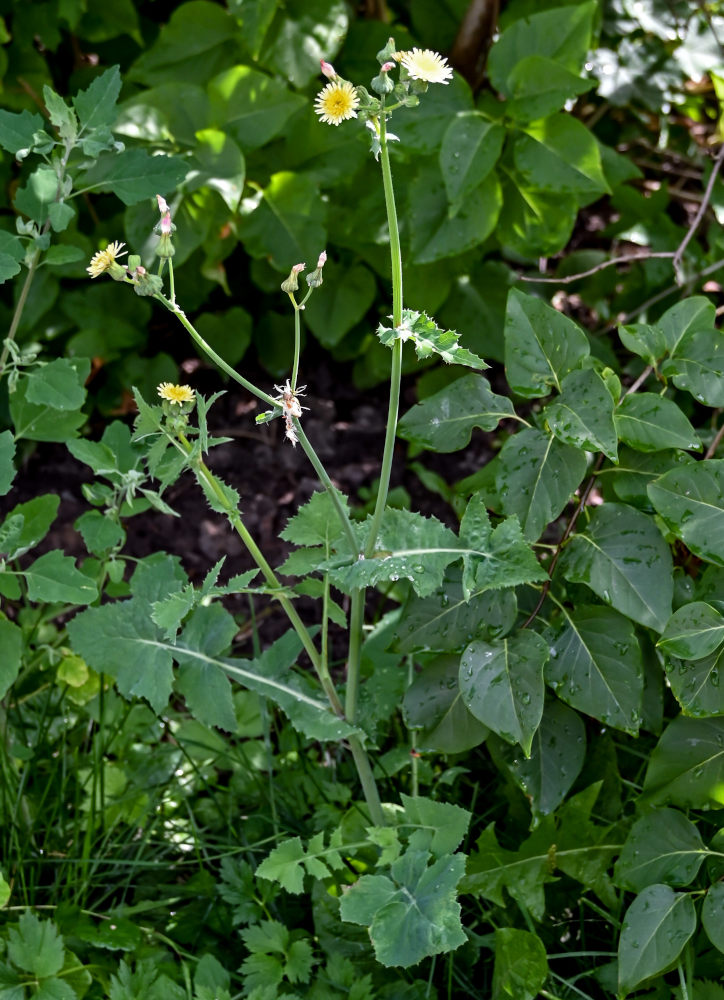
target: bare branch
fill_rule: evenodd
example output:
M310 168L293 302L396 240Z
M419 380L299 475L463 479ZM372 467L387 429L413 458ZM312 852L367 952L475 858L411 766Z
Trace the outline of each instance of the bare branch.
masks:
M700 206L684 238L677 249L673 259L673 265L678 285L682 285L684 281L681 265L685 250L701 222L710 202L715 181L724 160L724 143L722 143L715 159Z
M609 259L585 271L562 277L535 277L519 275L517 280L532 283L539 283L568 284L585 277L590 276L610 266L626 263L657 258L670 259L674 258L675 252L671 251L665 252L653 252L647 251L640 254L632 254Z

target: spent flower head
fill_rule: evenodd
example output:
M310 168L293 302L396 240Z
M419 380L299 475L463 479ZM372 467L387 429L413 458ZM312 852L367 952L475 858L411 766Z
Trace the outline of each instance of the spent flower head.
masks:
M337 126L343 121L357 117L359 102L355 87L350 82L337 79L327 85L316 97L314 109L322 122Z
M91 278L95 278L108 271L115 280L124 279L126 271L125 267L117 263L118 258L126 255L127 251L123 250L125 243L114 241L105 248L94 254L89 265L86 269Z
M306 265L305 263L298 263L293 266L288 277L281 285L281 289L288 294L295 292L298 288L298 274L305 269Z
M401 63L411 79L432 83L446 84L453 78L453 70L448 64L446 59L432 49L423 50L416 47L410 51L406 51L399 54Z

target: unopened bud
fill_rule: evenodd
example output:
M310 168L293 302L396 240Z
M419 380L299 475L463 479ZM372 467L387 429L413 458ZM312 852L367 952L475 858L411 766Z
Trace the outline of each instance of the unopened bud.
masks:
M163 283L162 278L158 275L150 274L144 267L140 266L135 269L134 275L135 281L134 286L134 290L136 294L143 297L156 295L163 291Z
M159 211L162 215L167 213L169 210L168 206L164 198L159 194L157 194L156 197L158 205Z
M323 281L322 271L327 259L326 251L322 251L319 256L316 268L306 276L306 281L310 288L316 288L322 285Z
M388 71L384 68L389 65L392 69L394 64L386 63L382 66L380 74L372 79L370 85L373 91L381 95L385 95L393 91L395 85L388 75Z
M392 59L393 59L396 51L396 46L393 38L389 38L385 47L378 52L376 56L378 62L382 65Z
M396 63L393 61L388 61L381 66L381 72L386 73L390 72L392 70L396 67Z
M288 277L281 285L281 289L289 295L298 290L298 274L306 267L306 263L300 263L293 266Z
M163 212L161 219L154 228L154 232L160 234L159 242L156 249L156 253L159 258L168 259L174 256L175 250L171 237L176 228L171 221L170 211ZM158 195L159 201L163 200Z
M331 81L334 81L338 79L338 75L335 70L332 64L323 59L319 61L322 74Z

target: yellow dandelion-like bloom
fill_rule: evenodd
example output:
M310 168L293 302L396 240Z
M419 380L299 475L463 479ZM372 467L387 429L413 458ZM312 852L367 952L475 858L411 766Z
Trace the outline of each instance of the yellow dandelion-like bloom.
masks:
M189 385L177 385L163 381L157 388L158 395L163 399L168 401L173 404L181 404L194 401L195 395L194 391Z
M128 252L122 249L126 244L122 242L114 241L107 246L106 249L99 251L92 257L90 264L86 269L92 278L97 277L109 270L116 262L118 257L123 256Z
M343 121L357 117L356 109L359 105L359 100L354 87L349 81L337 80L330 83L317 95L314 108L315 112L324 123L337 126Z
M429 49L422 50L418 48L414 48L402 54L401 62L412 79L424 81L430 83L438 83L447 84L453 76L452 68L447 64L447 60L438 53Z

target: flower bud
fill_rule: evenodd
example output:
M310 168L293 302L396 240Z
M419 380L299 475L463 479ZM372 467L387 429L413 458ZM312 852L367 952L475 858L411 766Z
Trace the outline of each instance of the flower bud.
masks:
M372 79L370 85L373 90L380 95L384 95L390 93L394 90L395 85L388 75L388 70L384 67L394 68L394 63L385 63L382 67L379 75Z
M135 270L134 275L135 282L134 286L134 290L136 294L143 297L148 296L153 296L163 291L163 283L162 279L159 275L151 274L142 266L138 266Z
M393 59L396 48L395 42L393 38L389 38L385 47L376 54L376 58L381 65Z
M159 258L168 259L175 255L175 249L170 235L175 231L176 227L171 221L170 211L166 211L162 216L160 222L154 227L154 231L160 234L159 242L156 249L156 253Z
M288 277L281 285L281 289L289 295L298 290L298 274L306 267L306 263L300 263L293 266Z
M159 194L156 195L159 211L163 215L169 212L168 206L164 198Z
M310 288L316 288L322 285L323 279L322 270L327 259L326 251L322 251L318 259L316 268L306 276L306 281Z
M323 59L319 61L322 74L331 81L335 81L339 78L332 64Z

